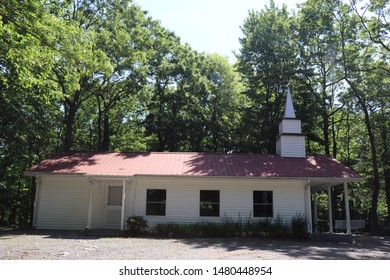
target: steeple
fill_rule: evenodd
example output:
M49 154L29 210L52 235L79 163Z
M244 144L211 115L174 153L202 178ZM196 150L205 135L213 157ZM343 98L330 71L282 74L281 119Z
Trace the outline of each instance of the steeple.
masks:
M305 142L305 137L302 133L301 128L301 121L296 118L291 95L290 90L288 87L285 109L284 117L279 125L279 135L277 141L277 145L276 149L277 153L283 157L295 157L302 158L306 157Z
M288 86L287 92L286 105L285 109L284 118L291 118L295 119L296 117L294 109L291 95L290 90L290 89Z

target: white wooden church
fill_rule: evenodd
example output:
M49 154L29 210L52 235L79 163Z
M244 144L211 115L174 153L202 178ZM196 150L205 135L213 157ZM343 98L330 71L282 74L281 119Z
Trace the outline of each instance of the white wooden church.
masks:
M126 152L76 152L60 154L45 160L30 168L25 174L38 178L33 225L37 228L46 229L124 229L126 217L138 214L148 220L149 227L161 223L192 223L202 221L220 222L224 216L234 219L245 218L258 219L283 217L288 221L298 214L304 215L308 222L308 232L313 233L317 218L316 193L321 190L327 190L331 206L331 189L335 187L344 189L345 201L345 224L346 234L351 235L351 222L349 210L348 184L364 180L355 171L329 156L306 155L305 138L301 130L301 121L296 117L290 92L288 92L284 116L279 126L279 136L277 142L277 155L251 154ZM332 211L329 211L329 232L334 232ZM201 207L207 201L211 207Z

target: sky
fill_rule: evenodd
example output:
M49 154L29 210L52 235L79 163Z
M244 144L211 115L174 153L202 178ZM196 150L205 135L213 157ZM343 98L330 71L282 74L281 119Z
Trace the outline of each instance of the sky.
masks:
M243 36L240 27L248 15L248 11L252 10L259 11L269 4L269 0L134 0L142 9L148 11L152 18L161 22L162 26L172 31L181 38L181 43L188 43L195 50L199 52L213 53L217 53L228 58L232 64L236 61L233 51L238 52L240 47L239 42L239 38ZM285 3L289 10L296 9L296 5L306 0L274 0L275 4L280 7Z

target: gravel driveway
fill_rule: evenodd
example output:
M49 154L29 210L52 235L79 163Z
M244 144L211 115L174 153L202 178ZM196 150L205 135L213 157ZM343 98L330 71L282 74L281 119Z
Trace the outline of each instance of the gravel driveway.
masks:
M246 260L286 260L293 259L318 260L383 259L390 260L390 237L366 236L367 235L355 236L353 244L332 242L296 241L241 238L221 239L167 239L141 238L132 238L109 234L92 234L83 232L67 231L45 231L41 230L17 231L7 231L0 231L0 260L66 260L70 259L83 260L116 260L127 259L150 260L160 259L167 260L193 260L222 259L231 260L235 259Z

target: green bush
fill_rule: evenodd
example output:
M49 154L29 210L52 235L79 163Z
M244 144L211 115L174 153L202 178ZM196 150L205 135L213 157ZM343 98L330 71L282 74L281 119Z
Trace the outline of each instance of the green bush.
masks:
M287 237L289 232L289 225L286 223L284 218L278 214L274 219L273 223L272 223L270 235L275 238L280 238Z
M303 237L307 236L307 219L302 215L297 215L292 218L290 226L282 216L278 215L273 219L269 218L258 220L247 219L244 223L240 218L238 221L226 217L219 223L205 221L191 224L178 224L174 223L162 224L158 224L153 230L155 234L162 237L177 238L218 238L241 237L281 238L296 238L303 239Z
M291 227L293 237L300 239L305 239L303 238L307 237L307 228L308 222L305 216L301 214L298 214L292 218Z
M167 223L169 224L157 224L153 231L159 236L172 238L173 237L177 238L184 237L190 237L188 233L188 226L190 225L171 223Z
M139 216L131 216L127 218L126 222L129 233L132 234L137 235L144 231L147 226L148 226L147 222L148 221L143 218L145 217Z

